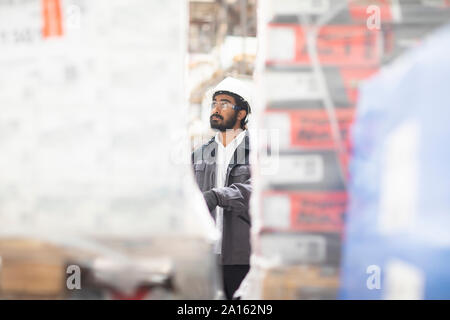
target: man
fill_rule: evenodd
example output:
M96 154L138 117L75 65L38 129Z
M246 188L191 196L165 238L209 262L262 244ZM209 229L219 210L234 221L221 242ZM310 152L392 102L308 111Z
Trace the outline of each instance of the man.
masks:
M250 228L249 201L252 189L250 177L249 152L249 138L246 126L248 115L251 111L249 103L251 94L246 86L242 81L228 77L215 88L211 108L210 124L212 128L218 131L210 141L193 152L192 157L196 180L203 194L209 210L216 223L217 228L221 236L214 249L222 269L223 285L226 298L231 299L249 270L250 246Z

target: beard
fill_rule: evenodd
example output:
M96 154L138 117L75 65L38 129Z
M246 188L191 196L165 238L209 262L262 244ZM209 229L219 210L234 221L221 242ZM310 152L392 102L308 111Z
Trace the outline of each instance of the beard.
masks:
M216 129L222 132L223 132L229 129L233 129L236 123L238 114L236 111L233 116L226 120L220 115L216 114L211 115L210 120L210 125L212 129ZM214 117L212 116L216 117L218 118L212 118Z

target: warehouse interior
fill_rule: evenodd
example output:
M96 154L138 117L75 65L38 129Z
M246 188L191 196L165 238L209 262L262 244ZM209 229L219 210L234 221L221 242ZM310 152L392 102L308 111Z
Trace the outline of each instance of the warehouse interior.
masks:
M450 135L450 89L450 1L446 0L94 0L0 0L0 258L0 300L228 300L214 247L224 234L199 183L199 172L206 164L195 162L194 155L220 135L212 120L217 95L229 92L219 88L230 77L250 90L244 131L250 135L251 196L248 200L250 254L249 269L231 295L238 300L345 300L450 299L450 151L445 147Z

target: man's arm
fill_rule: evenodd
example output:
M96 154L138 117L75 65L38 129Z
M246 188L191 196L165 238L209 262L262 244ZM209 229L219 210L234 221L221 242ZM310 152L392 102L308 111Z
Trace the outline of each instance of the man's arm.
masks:
M249 207L249 202L252 190L251 179L249 179L243 183L237 183L233 184L228 187L214 188L209 191L205 198L208 204L208 208L219 206L234 213L243 214L247 214Z

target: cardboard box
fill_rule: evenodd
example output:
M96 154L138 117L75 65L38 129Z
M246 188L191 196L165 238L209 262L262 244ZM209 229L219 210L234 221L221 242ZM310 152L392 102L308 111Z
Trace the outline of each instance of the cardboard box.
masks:
M391 0L366 0L349 3L348 8L351 19L349 22L354 23L365 23L370 15L374 13L374 10L368 10L368 6L375 6L379 9L381 22L384 23L400 24L407 23L416 24L445 23L450 17L450 3L445 0L399 0L395 1Z
M2 298L49 298L54 299L63 297L66 284L66 275L64 267L64 254L60 249L50 244L32 240L11 239L0 241L0 254L1 258L0 281L0 293Z
M341 252L341 235L336 233L317 233L295 232L265 232L260 234L255 249L258 254L272 261L285 265L305 264L324 265L338 266L340 262Z
M322 65L329 66L368 67L379 67L382 55L381 49L381 34L380 30L369 30L366 25L361 26L359 25L326 25L320 29L316 43L316 47L319 61ZM293 24L269 24L267 33L268 39L267 65L286 65L309 66L311 63L307 47L307 30L304 26Z
M332 267L320 267L304 265L302 266L280 267L267 270L263 282L262 299L273 300L292 300L315 299L336 299L339 286L339 269Z
M357 67L323 66L322 69L326 88L320 88L318 80L318 75L314 73L312 67L280 66L270 66L264 73L265 78L267 106L271 109L324 109L324 105L325 91L329 94L335 108L339 109L352 107L356 104L358 96L358 87L361 82L374 74L378 71L378 67Z
M328 114L325 110L293 110L267 109L264 115L265 128L272 130L280 130L280 148L284 150L295 149L336 149L336 144L332 135L331 124ZM350 129L354 119L355 109L336 109L335 111L340 131L341 137L347 147L350 145Z
M272 150L271 154L267 156L261 157L261 171L263 187L270 190L299 191L318 191L345 190L344 178L346 174L346 159L340 159L335 151L297 151L287 152L281 151L277 154ZM344 167L341 172L341 160Z
M264 229L274 230L314 232L324 232L339 233L343 232L345 214L347 205L347 192L280 192L266 191L261 194L262 202L262 225Z
M351 25L353 24L366 25L368 19L376 13L379 13L380 23L399 24L405 23L424 24L449 21L450 13L450 2L447 0L362 0L355 1L341 0L320 0L316 1L312 0L297 1L293 0L287 1L279 1L271 0L269 6L269 18L272 23L293 23L298 24L302 23L300 15L307 15L312 23L316 23L321 16L339 8L341 9L330 19L330 24L340 24Z

